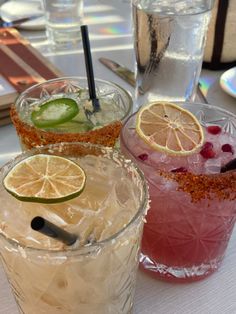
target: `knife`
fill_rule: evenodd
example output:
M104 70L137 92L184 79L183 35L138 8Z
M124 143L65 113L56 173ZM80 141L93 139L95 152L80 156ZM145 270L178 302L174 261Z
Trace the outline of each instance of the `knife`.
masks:
M42 17L42 15L33 15L35 16L26 17L19 19L7 22L8 21L4 21L1 17L0 20L0 27L4 28L9 27L16 27L22 24L23 23L36 19L40 17Z
M99 61L113 72L116 74L131 85L131 86L135 87L135 79L134 72L133 72L127 68L122 65L115 62L109 59L105 58L99 58Z
M99 58L99 61L113 72L116 74L132 86L135 87L135 77L134 72L133 72L124 66L107 58ZM201 89L201 84L199 81L198 86L198 95L201 100L205 103L208 104L208 102L204 94Z

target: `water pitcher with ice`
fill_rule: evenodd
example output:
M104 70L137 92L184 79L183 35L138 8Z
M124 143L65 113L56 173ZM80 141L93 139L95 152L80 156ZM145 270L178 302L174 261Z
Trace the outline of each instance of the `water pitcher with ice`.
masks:
M201 69L206 36L212 8L214 0L132 0L134 39L134 44L136 60L136 108L153 100L186 101L193 101L195 97L196 89Z

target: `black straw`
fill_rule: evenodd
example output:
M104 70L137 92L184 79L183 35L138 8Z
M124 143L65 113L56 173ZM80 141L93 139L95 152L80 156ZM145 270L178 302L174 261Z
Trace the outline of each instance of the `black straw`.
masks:
M32 229L50 237L62 242L68 246L72 245L76 242L77 238L77 236L66 231L45 219L41 217L37 216L38 217L33 218L31 222L31 227Z
M99 100L97 99L95 85L94 75L93 68L91 51L89 38L88 27L87 25L82 25L81 27L81 31L83 46L84 54L86 69L88 85L90 98L92 101L93 107L95 112L99 111L100 109Z
M228 171L235 170L236 170L236 158L234 158L234 159L228 162L228 163L221 167L221 171L219 172L224 173Z

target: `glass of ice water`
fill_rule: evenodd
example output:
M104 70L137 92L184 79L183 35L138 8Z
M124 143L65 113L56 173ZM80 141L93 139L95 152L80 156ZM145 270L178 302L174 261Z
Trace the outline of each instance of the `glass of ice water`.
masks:
M83 0L43 0L45 13L46 25L46 30L48 39L53 48L67 48L76 47L81 40L80 25L82 24L83 14Z
M179 101L194 101L196 90L201 68L206 36L212 8L214 0L132 0L133 21L134 35L134 44L136 59L136 108L148 102L156 100Z

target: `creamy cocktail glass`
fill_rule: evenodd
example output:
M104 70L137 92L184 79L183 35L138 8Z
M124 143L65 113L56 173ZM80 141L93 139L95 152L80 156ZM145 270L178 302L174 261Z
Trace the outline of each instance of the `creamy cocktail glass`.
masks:
M140 263L142 269L159 278L175 281L194 281L205 277L215 271L219 266L224 256L236 219L236 170L220 173L221 167L236 158L236 116L228 112L210 105L181 103L179 105L193 113L198 119L203 127L205 135L205 142L201 150L189 156L172 156L154 150L140 138L135 129L136 113L129 118L122 129L120 142L121 150L127 158L133 159L143 171L148 183L151 201L143 236Z
M101 109L97 112L93 113L93 107L89 98L87 78L79 77L68 77L50 80L36 85L23 92L17 99L15 104L11 109L11 117L23 148L28 149L41 145L64 142L90 142L96 144L107 146L114 146L119 135L122 123L128 116L132 108L132 100L130 95L122 88L116 84L98 79L95 80L96 88L96 93L99 100ZM70 119L57 124L50 126L50 121L47 127L35 125L32 119L32 112L40 110L41 106L50 101L55 101L63 98L66 98L75 101L78 111L76 115ZM45 111L45 119L51 119L55 118L61 114L62 106L58 107L54 104L50 110Z
M1 184L0 189L0 198L2 205L0 216L0 248L3 264L20 310L23 314L42 313L53 314L57 313L92 314L131 313L132 309L139 250L144 218L147 208L147 192L144 178L140 171L130 161L126 161L117 151L89 144L73 143L66 143L47 146L25 152L3 167L0 174L1 181L11 168L25 158L33 154L52 154L66 157L80 164L86 175L86 182L84 190L78 197L62 203L54 204L45 204L19 201L8 193ZM67 247L59 242L35 231L30 228L31 219L37 215L41 216L69 232L79 235L79 241L71 247Z

